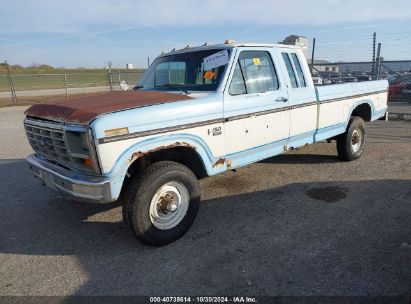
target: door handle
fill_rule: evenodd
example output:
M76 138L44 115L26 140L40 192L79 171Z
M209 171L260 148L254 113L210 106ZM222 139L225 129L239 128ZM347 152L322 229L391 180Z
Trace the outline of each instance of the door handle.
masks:
M288 100L288 98L284 97L278 97L276 100L276 102L287 102Z

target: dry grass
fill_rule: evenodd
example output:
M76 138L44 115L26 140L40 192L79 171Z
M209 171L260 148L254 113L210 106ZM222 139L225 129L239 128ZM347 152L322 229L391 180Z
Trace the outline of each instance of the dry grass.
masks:
M12 74L12 80L16 91L65 88L66 82L68 88L88 87L99 86L106 86L109 82L108 72L103 70L96 70L93 72L88 71L80 73L76 70L68 72L64 71L66 74L66 80L63 74L56 74L56 72L46 74L32 73L28 74L22 73L16 73ZM119 74L112 74L112 82L116 84L123 80L130 84L135 84L143 74L143 70L131 70L124 72L122 70L119 78ZM6 92L10 91L9 78L4 74L0 74L0 92Z
M18 98L18 103L16 106L13 102L12 98L0 98L0 107L21 106L25 106L35 104L43 103L59 99L65 98L65 94L61 95L42 96L30 97L24 97ZM94 95L97 93L95 92L93 93L87 93L73 94L70 96L83 96Z

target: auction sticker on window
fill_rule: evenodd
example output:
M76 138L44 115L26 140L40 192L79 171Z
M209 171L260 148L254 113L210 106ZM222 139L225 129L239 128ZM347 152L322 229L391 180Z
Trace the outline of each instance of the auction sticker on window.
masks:
M211 71L206 71L204 75L204 79L210 80L213 79L214 75L215 74Z
M254 65L261 65L261 63L260 58L253 58L253 61Z
M228 52L227 50L223 50L223 51L218 52L209 56L204 58L204 70L210 70L217 67L222 66L227 64L229 59L228 56Z

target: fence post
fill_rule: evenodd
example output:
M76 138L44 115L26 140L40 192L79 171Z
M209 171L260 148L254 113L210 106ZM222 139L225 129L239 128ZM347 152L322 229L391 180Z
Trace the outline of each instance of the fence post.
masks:
M381 69L383 65L383 61L384 61L383 57L380 57L379 59L378 74L378 81L381 77Z
M64 74L65 87L66 99L68 99L68 95L67 80L67 74Z
M109 83L110 91L113 91L112 84L112 70L111 68L112 64L110 60L108 63L108 79Z
M311 65L310 72L312 76L313 73L314 62L315 48L316 38L313 38L312 56L311 57Z
M373 35L373 46L372 63L371 72L373 76L373 79L375 79L375 66L376 62L375 58L376 46L376 32L374 32Z
M379 79L380 63L380 57L381 47L381 43L378 43L377 54L375 68L374 73L375 71L375 74L374 79L377 80Z
M11 75L8 63L5 60L5 62L7 69L8 77L11 93L12 98L14 105L16 105L18 104L18 100L16 95L13 81Z

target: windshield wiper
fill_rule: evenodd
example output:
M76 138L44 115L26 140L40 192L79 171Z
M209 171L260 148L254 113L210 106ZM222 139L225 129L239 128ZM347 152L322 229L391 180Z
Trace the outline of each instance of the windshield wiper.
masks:
M143 88L145 86L137 85L133 87L133 91L138 91L138 90Z
M176 84L168 83L164 83L166 84L157 85L153 88L159 88L163 87L165 88L170 87L174 87L179 89L187 95L189 95L189 94L188 90L184 89L185 85L181 84Z

